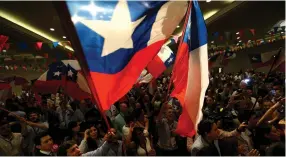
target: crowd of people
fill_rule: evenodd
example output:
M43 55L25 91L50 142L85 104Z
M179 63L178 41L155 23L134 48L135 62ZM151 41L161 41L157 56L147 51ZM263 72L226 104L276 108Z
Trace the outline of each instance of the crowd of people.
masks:
M30 155L41 156L130 156L181 156L185 155L200 156L257 156L261 155L276 156L285 156L285 101L284 97L285 81L285 73L273 72L267 78L265 73L249 70L233 74L210 72L210 83L205 96L204 105L202 109L203 115L202 120L198 123L196 136L190 137L182 137L176 133L177 122L182 111L179 101L168 96L173 87L169 89L170 76L164 75L149 84L136 85L120 100L104 113L110 126L108 127L101 113L90 99L78 101L71 98L59 91L56 95L41 95L41 99L36 99L33 92L27 89L23 90L23 94L6 100L1 107L0 114L0 155L7 156Z

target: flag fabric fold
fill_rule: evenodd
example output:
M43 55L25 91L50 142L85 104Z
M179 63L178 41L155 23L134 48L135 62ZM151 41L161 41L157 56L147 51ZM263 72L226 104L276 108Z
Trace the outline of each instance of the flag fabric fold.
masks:
M188 12L187 21L184 30L182 42L179 47L177 54L177 58L173 70L173 76L174 90L170 95L177 98L182 106L182 113L179 118L177 127L176 132L183 136L187 136L191 137L195 134L197 125L202 115L201 110L203 104L205 93L209 83L208 72L207 31L204 19L198 3L198 1L191 1Z
M118 1L97 1L93 2L71 1L66 2L70 15L74 16L76 14L78 18L73 20L74 26L82 51L78 51L82 57L82 61L88 65L85 71L90 75L88 81L94 95L103 110L108 110L112 104L113 104L126 94L131 89L138 79L139 76L143 70L159 51L162 46L170 36L185 14L187 6L187 2L164 1L129 1L122 0ZM97 13L87 8L93 6L97 8Z

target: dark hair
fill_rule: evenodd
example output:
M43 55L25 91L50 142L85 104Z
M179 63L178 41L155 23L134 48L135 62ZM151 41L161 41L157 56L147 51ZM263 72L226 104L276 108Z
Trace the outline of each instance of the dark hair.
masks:
M34 142L36 146L39 145L41 145L41 138L46 137L44 136L49 136L49 133L47 132L43 132L39 134L34 138Z
M284 144L280 142L279 142L277 143L276 143L270 146L266 151L266 156L285 156L285 144Z
M70 104L71 108L75 111L78 107L79 109L79 105L81 103L77 100L75 100L71 102Z
M203 136L211 131L212 127L214 123L214 121L210 119L204 119L200 121L198 125L198 134L202 136Z
M138 120L140 118L142 111L142 109L140 108L136 108L134 111L133 115L134 115L135 120Z
M137 135L138 132L142 132L143 134L144 128L139 127L135 127L133 130L132 135L132 142L133 140L137 147L139 145L140 141Z
M71 131L72 131L72 129L76 127L78 124L76 121L70 121L68 124L68 130Z
M125 119L126 124L130 124L129 123L134 121L134 115L132 114L130 115L124 116L124 121Z
M58 156L67 156L67 150L71 148L72 146L76 144L76 142L72 140L71 140L64 142L59 148L57 155Z
M90 137L87 138L88 151L90 151L94 150L98 148L97 142L93 139ZM97 139L101 138L100 137L99 133L99 129L93 124L89 124L88 127L89 130L92 126L93 127L97 130Z

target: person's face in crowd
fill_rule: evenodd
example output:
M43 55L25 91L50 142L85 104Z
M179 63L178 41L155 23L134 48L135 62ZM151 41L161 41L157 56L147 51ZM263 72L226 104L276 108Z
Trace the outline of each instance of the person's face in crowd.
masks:
M12 132L11 131L10 125L9 124L5 124L5 125L0 126L0 135L6 137L10 136Z
M121 103L120 106L120 112L125 113L127 113L128 109L128 107L126 103Z
M250 97L253 93L254 92L250 89L247 89L247 93Z
M73 146L68 149L67 150L67 156L81 156L82 154L80 151L80 150L77 144L74 144Z
M171 109L169 108L166 113L166 117L168 121L173 121L174 119L173 111L171 107Z
M52 137L48 135L41 138L41 143L38 147L37 145L37 148L44 151L51 151L54 143Z
M207 134L207 138L211 140L217 140L219 136L219 131L217 126L216 123L213 123L213 125L211 131Z
M144 102L149 102L149 97L146 93L146 95L144 95Z
M214 104L214 100L210 97L207 97L206 100L207 105L213 105Z
M130 104L134 104L136 101L134 97L133 96L129 98L129 102Z
M268 134L264 136L274 142L276 142L280 141L280 132L273 126L272 125L271 132Z
M262 117L257 117L253 115L252 115L249 120L248 123L248 127L251 128L255 128L257 123L260 119Z
M241 82L240 85L240 89L245 89L247 86L248 85L244 82Z
M136 103L135 107L137 108L135 109L140 109L141 108L141 104L140 103Z
M39 120L39 115L36 113L32 113L29 115L29 119L33 122L38 122Z
M272 105L273 107L273 103L270 101L264 101L262 107L262 108L266 110L270 108Z
M72 129L73 132L79 132L80 130L80 125L78 123L77 126L73 128Z
M93 139L97 139L98 135L98 131L95 127L91 127L90 130L90 137Z
M113 136L111 142L112 143L117 144L118 142L117 136ZM117 135L117 130L113 128L111 128L110 131L111 132L115 135Z
M142 109L140 114L139 121L144 121L145 117L145 114L143 109Z
M214 94L212 90L210 88L207 92L207 96L212 97Z

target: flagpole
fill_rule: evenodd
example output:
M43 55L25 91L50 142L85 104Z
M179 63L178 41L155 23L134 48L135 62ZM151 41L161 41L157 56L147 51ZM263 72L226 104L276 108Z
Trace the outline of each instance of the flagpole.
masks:
M185 32L188 22L191 9L192 9L192 4L190 0L186 14L185 20L183 28L183 31L180 39L179 44L177 51L176 57L173 68L174 69L175 69L176 63L182 61L178 59L182 59L177 57L178 55L178 50L180 50ZM170 90L172 84L173 78L174 80L173 75L173 69L172 71L171 76L168 87L167 94L165 100L166 101L167 101Z
M267 79L268 79L271 72L273 68L279 57L282 50L282 47L280 47L277 54L274 56L274 59L270 68L267 74L265 80L264 78L263 84L265 84ZM255 102L252 107L249 113L247 120L249 120L251 117L251 115L253 112L257 102L258 102L259 95L257 95L256 98Z
M54 2L54 5L60 17L61 21L62 24L65 29L70 36L69 38L71 39L73 46L73 47L77 53L74 55L76 55L81 66L86 80L87 80L88 84L92 94L92 101L97 104L96 105L102 116L108 128L108 130L110 129L110 125L107 119L106 115L103 110L103 109L100 104L99 98L93 83L92 80L91 76L88 69L89 69L87 64L86 59L83 54L83 51L79 40L75 30L74 24L71 19L71 14L70 16L66 3L63 1L59 1L61 2Z

